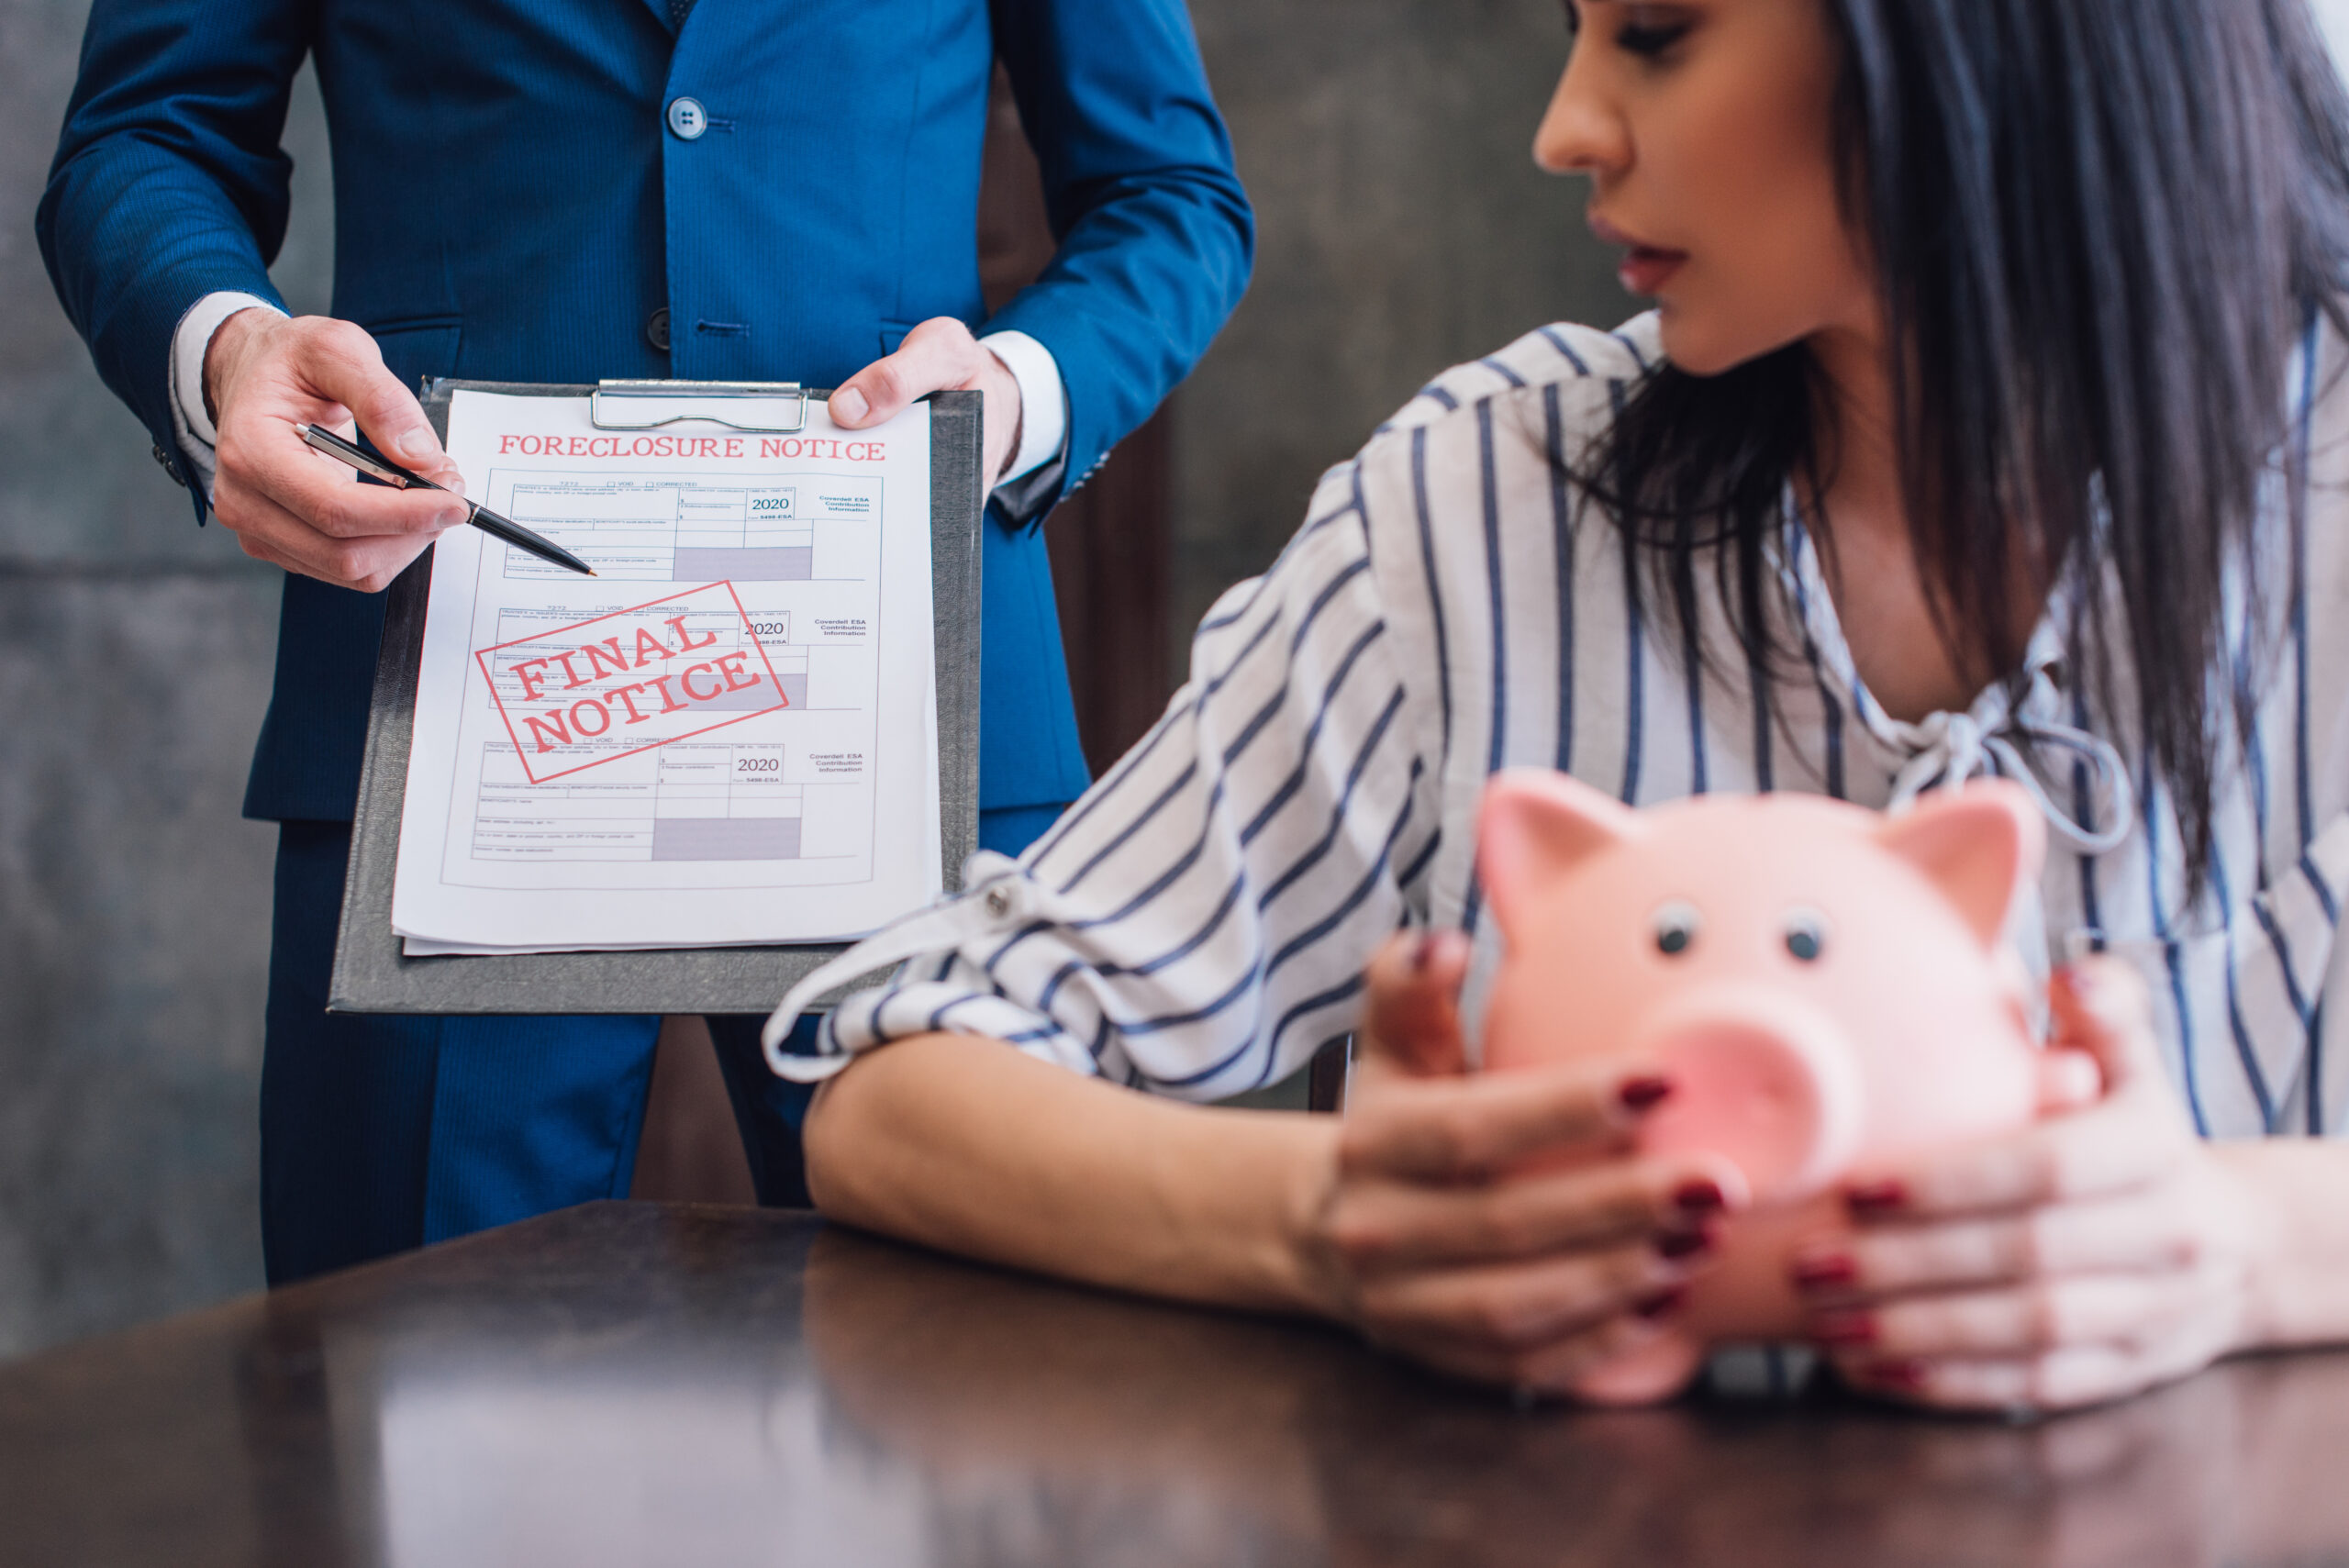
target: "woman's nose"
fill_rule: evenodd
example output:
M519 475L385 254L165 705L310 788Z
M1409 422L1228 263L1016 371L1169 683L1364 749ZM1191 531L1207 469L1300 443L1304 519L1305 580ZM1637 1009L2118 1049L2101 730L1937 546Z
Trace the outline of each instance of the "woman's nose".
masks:
M1533 147L1534 161L1541 169L1553 173L1583 172L1604 175L1621 172L1630 161L1630 139L1621 119L1597 93L1588 70L1576 69L1583 51L1579 48L1570 59L1537 130Z

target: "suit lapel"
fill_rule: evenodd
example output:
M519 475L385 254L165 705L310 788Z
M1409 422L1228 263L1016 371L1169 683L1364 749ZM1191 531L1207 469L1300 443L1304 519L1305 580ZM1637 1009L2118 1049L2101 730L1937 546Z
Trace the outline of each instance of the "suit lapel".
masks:
M670 0L641 0L645 6L654 17L662 29L674 39L677 29L670 9Z

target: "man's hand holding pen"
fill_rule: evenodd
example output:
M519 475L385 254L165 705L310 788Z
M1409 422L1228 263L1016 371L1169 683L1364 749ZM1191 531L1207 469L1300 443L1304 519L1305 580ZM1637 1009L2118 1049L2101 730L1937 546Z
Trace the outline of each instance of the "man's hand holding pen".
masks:
M250 555L342 587L380 592L441 532L466 520L462 478L443 451L414 395L390 373L373 338L354 324L324 317L283 317L257 308L230 316L213 337L205 359L204 393L218 430L214 511ZM388 455L446 489L436 491L357 484L355 471L309 449L294 427L309 422L353 439L355 423Z

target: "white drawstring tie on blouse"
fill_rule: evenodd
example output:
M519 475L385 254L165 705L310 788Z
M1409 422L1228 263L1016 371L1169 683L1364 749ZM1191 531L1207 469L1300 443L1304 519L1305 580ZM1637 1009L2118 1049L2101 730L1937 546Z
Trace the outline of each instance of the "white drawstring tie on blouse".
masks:
M2078 727L2045 719L2016 718L2005 701L1987 697L1972 713L1939 712L1919 725L1901 727L1918 749L1895 776L1886 810L1896 814L1908 810L1928 788L1956 790L1976 776L1996 775L2019 784L2032 795L2054 831L2085 854L2099 855L2121 845L2132 830L2136 801L2128 766L2115 745ZM2092 829L2058 806L2012 736L2017 734L2035 746L2067 751L2089 767L2108 809L2097 814L2101 826ZM2044 662L2034 661L2023 710L2052 707L2057 699Z

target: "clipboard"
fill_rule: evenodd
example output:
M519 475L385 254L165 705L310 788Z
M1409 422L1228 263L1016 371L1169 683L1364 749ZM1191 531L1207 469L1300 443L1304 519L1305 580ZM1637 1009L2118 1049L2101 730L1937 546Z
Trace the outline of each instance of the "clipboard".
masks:
M429 550L387 589L386 615L379 651L328 1005L332 1012L424 1015L767 1013L799 978L847 949L841 943L510 955L408 957L392 927L393 895L433 557ZM947 891L960 890L962 864L976 850L981 590L980 530L985 510L980 392L949 391L931 395L931 557L942 867ZM460 389L515 396L591 397L604 388L427 378L420 392L424 409L444 442L451 394ZM691 384L670 383L663 395L684 395Z
M591 423L599 430L653 430L685 422L709 423L745 433L795 434L804 430L807 406L815 395L797 383L736 383L605 379L590 395Z

